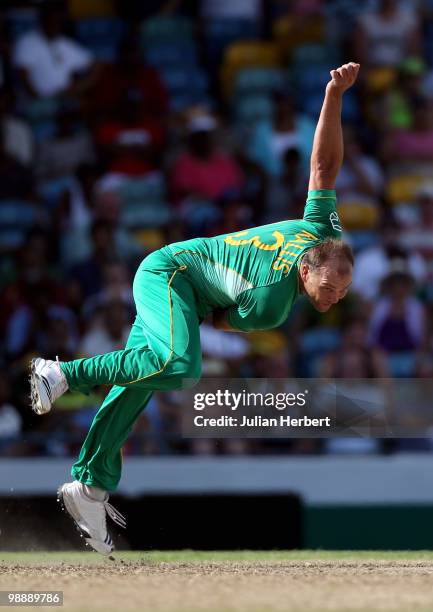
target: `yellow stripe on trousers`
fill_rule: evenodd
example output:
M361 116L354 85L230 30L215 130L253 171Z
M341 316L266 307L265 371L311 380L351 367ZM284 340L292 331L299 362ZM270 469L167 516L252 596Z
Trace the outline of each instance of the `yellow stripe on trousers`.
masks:
M159 370L155 372L142 377L130 382L119 385L120 386L125 386L133 384L139 382L143 380L157 375L161 373L165 370L171 359L174 351L173 319L173 309L171 291L171 285L176 275L180 271L184 271L187 266L183 265L176 269L173 273L170 278L168 284L168 295L170 315L170 348L169 355L163 365Z

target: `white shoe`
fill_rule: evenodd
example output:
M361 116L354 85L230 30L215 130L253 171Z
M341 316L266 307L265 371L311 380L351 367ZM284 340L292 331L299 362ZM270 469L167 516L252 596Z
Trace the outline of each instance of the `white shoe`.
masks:
M39 415L49 412L55 400L68 390L68 384L65 376L60 367L59 360L47 360L40 358L32 359L30 366L31 370L30 379L31 394L30 398L33 411Z
M78 529L88 545L101 554L108 555L114 550L114 545L106 525L106 515L108 514L111 519L121 527L126 527L126 520L112 505L108 503L109 496L107 492L105 501L97 501L89 497L86 493L83 484L77 481L63 484L58 491L58 500L73 519Z

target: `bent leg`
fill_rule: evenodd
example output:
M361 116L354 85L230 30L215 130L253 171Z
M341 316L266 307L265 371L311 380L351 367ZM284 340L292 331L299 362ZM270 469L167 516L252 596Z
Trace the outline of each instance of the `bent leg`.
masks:
M97 385L104 384L147 389L171 389L179 387L181 378L193 378L192 374L200 376L201 357L194 352L200 352L199 325L192 288L182 274L182 269L177 268L167 272L155 272L140 269L136 274L133 287L137 311L137 316L131 331L132 339L123 350L111 352L103 355L61 363L61 367L66 377L70 389L88 393L91 388Z
M196 380L200 375L201 355L199 332L199 323L192 289L187 280L180 275L168 285L158 274L153 277L149 274L139 275L134 284L134 297L136 301L138 314L124 351L116 351L114 360L110 355L98 357L104 370L112 367L114 371L113 378L117 378L120 367L129 381L122 386L115 384L105 399L94 419L72 471L74 478L85 484L99 487L106 490L115 490L120 479L122 463L121 449L137 418L148 402L154 390L186 387L184 378ZM88 377L97 368L90 359L67 363L72 370L87 372ZM134 379L135 370L127 370L131 353L137 361L140 355L145 363L141 364L139 373L145 376ZM152 364L158 364L160 368L152 369ZM90 362L83 365L83 361Z

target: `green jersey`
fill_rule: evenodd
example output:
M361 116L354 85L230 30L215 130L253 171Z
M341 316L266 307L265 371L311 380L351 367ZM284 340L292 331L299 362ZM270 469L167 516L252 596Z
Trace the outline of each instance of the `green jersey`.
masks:
M227 309L227 320L233 328L245 331L269 329L281 325L286 319L294 302L299 295L297 265L305 251L329 237L341 237L341 225L336 209L336 195L334 190L315 190L308 193L303 219L282 221L230 234L226 234L210 238L198 238L169 245L161 250L180 265L186 265L186 273L195 291L200 316L204 318L212 310L220 308Z

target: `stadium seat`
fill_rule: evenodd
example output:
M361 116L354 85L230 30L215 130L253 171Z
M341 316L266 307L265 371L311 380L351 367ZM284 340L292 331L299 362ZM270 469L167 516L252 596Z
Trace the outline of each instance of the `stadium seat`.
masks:
M369 248L376 245L380 241L380 237L378 233L374 231L353 230L349 232L349 241L352 248L355 253L364 249Z
M233 43L227 47L224 53L224 61L220 73L221 83L224 95L229 99L232 93L237 72L242 68L251 67L279 67L280 57L278 48L274 43L262 41L241 41Z
M235 81L235 96L242 96L252 94L258 94L269 93L284 86L289 84L289 73L276 68L262 67L247 67L238 71Z
M260 34L260 26L256 21L240 18L213 18L206 21L204 25L205 44L207 60L211 66L217 65L221 60L225 48L233 42L243 39L253 40L259 38Z
M6 19L9 33L12 41L14 41L27 32L38 28L38 21L37 10L34 8L11 8L6 11Z
M408 174L406 175L397 175L390 178L386 186L386 198L392 205L396 205L409 202L413 202L416 196L416 194L423 182L427 179L418 175Z
M0 203L0 251L5 251L18 248L23 242L28 231L36 223L36 215L34 207L27 202L11 200L2 200Z
M329 71L330 67L339 65L341 62L341 56L336 46L317 43L301 44L294 48L292 56L292 64L295 69L297 68L301 69L310 65L326 67Z
M268 95L252 95L238 98L234 106L237 124L249 124L264 120L271 120L273 113L273 101Z
M125 181L122 187L122 199L126 204L146 202L146 201L161 202L164 200L166 191L164 181L162 174L156 172L150 174L143 178L131 179Z
M130 229L136 229L158 227L165 224L171 218L171 212L170 207L165 200L165 186L163 176L159 173L153 173L144 178L130 179L124 182L120 190L120 194L122 202L122 213L121 217L123 225Z
M198 64L198 54L197 49L193 41L181 41L177 42L159 42L151 44L143 50L145 60L151 65L158 70L165 67L176 66L193 66Z
M311 355L319 353L323 354L332 350L336 349L340 341L340 333L336 328L330 327L318 327L306 331L302 334L300 347L302 352Z
M187 92L176 93L171 95L169 100L170 110L174 112L180 112L192 106L201 106L211 111L215 109L216 103L214 99L210 97L207 93L203 92L185 91Z
M209 88L209 80L208 75L205 71L198 67L179 66L165 67L159 70L161 78L170 93L178 92L182 91L187 92L206 92Z
M106 17L114 15L114 0L68 0L68 5L69 13L72 19L79 19L93 17Z
M392 377L401 378L411 377L415 376L416 364L416 356L414 352L397 352L395 353L388 353L387 357L389 369Z
M340 218L345 229L349 230L373 230L376 228L379 221L379 209L372 204L362 201L352 201L341 199L338 206L338 210Z
M77 36L80 41L93 52L96 58L102 61L112 61L116 58L117 51L125 33L125 25L123 21L119 19L111 17L94 17L92 18L81 19L76 22L75 28Z
M231 44L225 51L224 56L224 64L228 67L233 67L237 69L246 66L278 66L279 62L279 54L278 49L273 43L264 41L240 41Z
M171 218L171 212L169 204L160 202L156 205L152 202L141 202L139 206L127 204L123 207L121 217L121 222L123 226L129 229L153 228L157 228L162 226L169 222Z
M72 184L72 178L68 175L59 177L40 182L38 188L38 195L43 201L47 208L51 210L55 209L64 193L69 190Z
M310 43L318 43L322 41L324 37L324 26L323 19L314 17L304 22L301 28L299 22L293 15L284 15L274 21L272 29L273 39L278 46L283 56L288 56L300 45Z
M194 34L194 29L192 21L187 18L178 16L156 16L144 21L141 27L141 44L146 47L151 41L155 42L157 41L161 42L165 41L170 42L182 40L189 40L193 38Z

